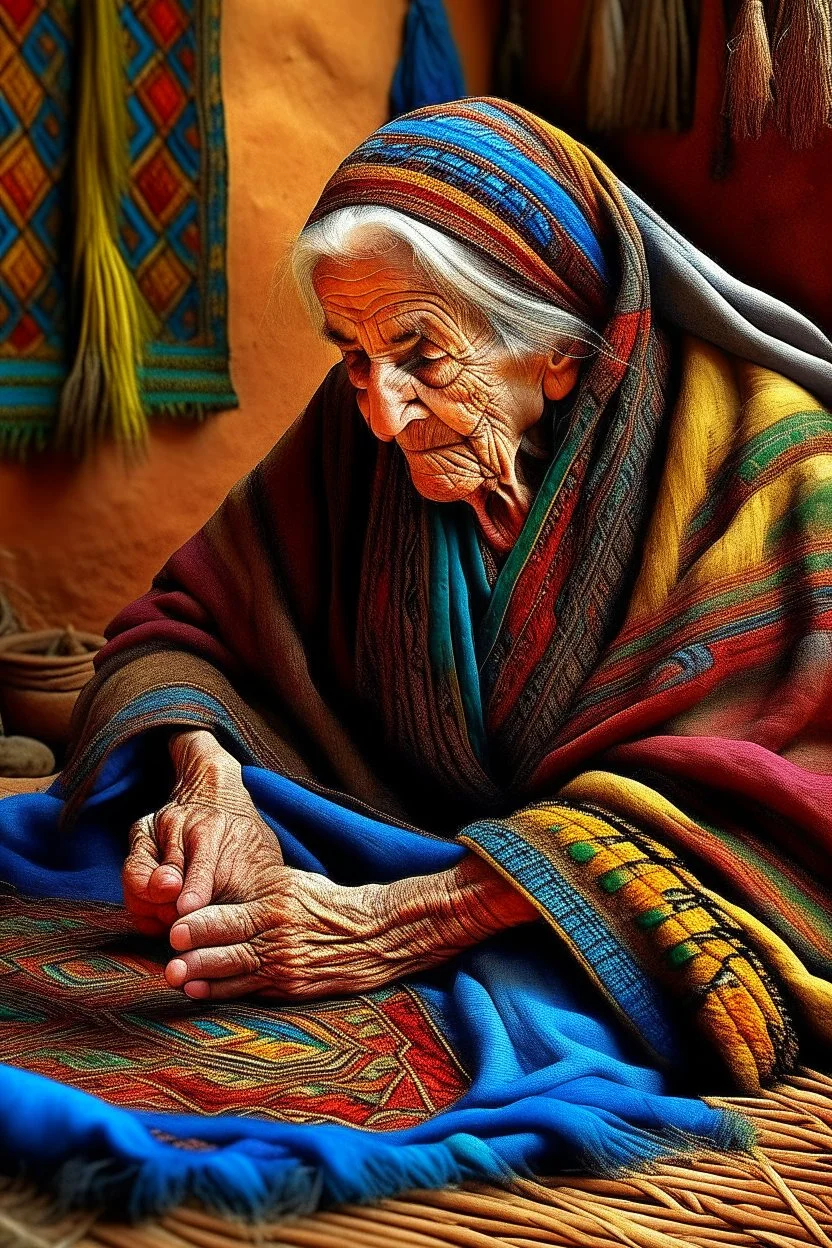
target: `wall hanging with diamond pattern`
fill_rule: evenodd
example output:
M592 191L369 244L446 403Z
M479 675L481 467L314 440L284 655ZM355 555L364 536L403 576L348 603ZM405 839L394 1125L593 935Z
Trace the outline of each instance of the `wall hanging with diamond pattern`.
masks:
M219 0L0 0L0 452L19 454L58 443L82 450L103 435L139 443L145 436L147 414L195 417L237 405L228 370L225 250L227 171L219 71Z

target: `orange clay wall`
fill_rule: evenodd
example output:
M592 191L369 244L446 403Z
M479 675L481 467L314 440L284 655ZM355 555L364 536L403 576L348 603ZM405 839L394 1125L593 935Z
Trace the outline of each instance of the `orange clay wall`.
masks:
M109 447L79 466L36 458L24 465L0 461L0 582L29 626L67 622L98 630L127 602L141 593L168 555L204 521L234 482L259 460L303 406L334 357L309 329L287 281L284 297L269 311L272 275L336 164L386 117L387 93L400 47L406 0L225 0L223 7L223 73L230 174L228 259L232 372L241 408L209 419L203 426L155 427L145 461L127 469L118 451ZM486 0L446 0L471 91L484 92L488 86L497 5Z

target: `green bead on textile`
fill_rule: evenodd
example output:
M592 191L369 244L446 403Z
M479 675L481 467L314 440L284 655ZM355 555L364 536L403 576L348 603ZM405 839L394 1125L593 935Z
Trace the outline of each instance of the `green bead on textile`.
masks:
M598 877L598 884L606 893L613 893L617 891L632 878L630 871L623 868L613 868Z
M654 907L635 917L635 921L638 926L643 929L648 930L657 926L667 918L670 917L671 911L663 907Z
M575 862L581 864L591 861L597 855L598 851L597 847L586 841L581 841L569 845L567 851L569 857Z
M689 941L685 941L678 944L669 949L666 955L668 960L672 966L679 967L694 958L698 952L696 945Z

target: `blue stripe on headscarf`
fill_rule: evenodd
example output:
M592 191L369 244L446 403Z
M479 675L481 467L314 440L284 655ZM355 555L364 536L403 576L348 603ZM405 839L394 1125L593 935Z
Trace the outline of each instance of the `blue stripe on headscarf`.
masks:
M607 279L607 268L599 242L579 207L561 185L519 150L505 141L486 124L467 118L443 116L434 118L401 118L387 124L377 134L392 138L399 134L421 138L429 142L447 141L489 162L514 183L525 189L557 219L566 233L584 253L603 280ZM501 206L510 211L514 206L510 195ZM545 246L550 239L540 239Z

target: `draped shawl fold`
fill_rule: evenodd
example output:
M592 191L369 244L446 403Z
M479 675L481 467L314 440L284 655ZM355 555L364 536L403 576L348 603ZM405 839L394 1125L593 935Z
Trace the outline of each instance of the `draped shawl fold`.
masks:
M831 345L801 317L731 280L675 236L588 151L538 118L500 100L474 99L411 113L383 127L346 159L323 193L312 220L346 204L387 204L447 231L509 269L527 288L592 321L607 344L585 364L573 403L555 414L553 457L523 531L496 578L487 576L469 507L431 504L414 491L398 447L371 438L342 365L331 370L303 414L195 536L170 558L146 595L120 613L76 711L74 746L61 782L71 823L107 757L133 737L145 742L147 772L173 726L205 726L245 763L270 770L358 815L452 839L484 857L526 895L655 1065L678 1069L706 1055L707 1078L750 1090L790 1069L799 1040L832 1040L832 735L832 423L821 402L787 373L832 394ZM651 268L675 294L653 319ZM718 344L749 344L744 359Z

